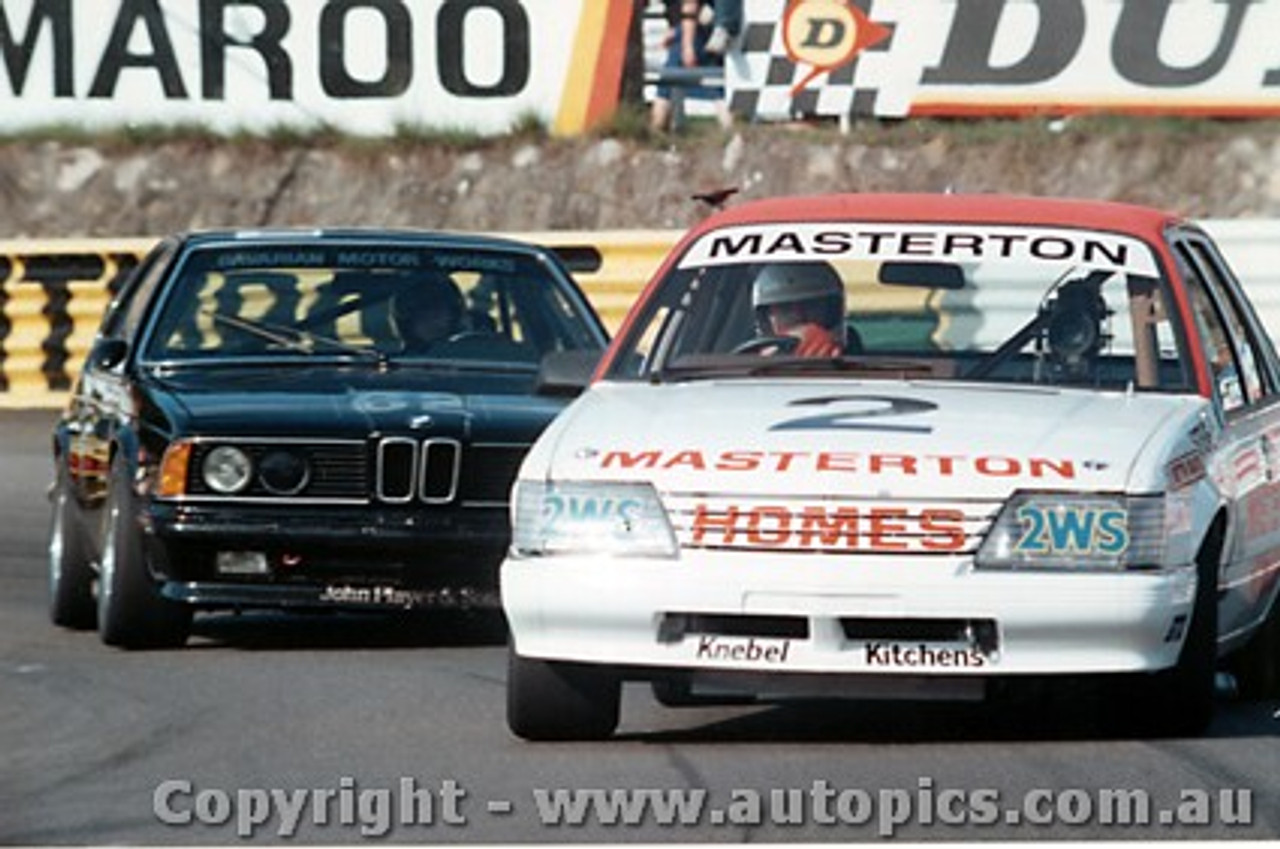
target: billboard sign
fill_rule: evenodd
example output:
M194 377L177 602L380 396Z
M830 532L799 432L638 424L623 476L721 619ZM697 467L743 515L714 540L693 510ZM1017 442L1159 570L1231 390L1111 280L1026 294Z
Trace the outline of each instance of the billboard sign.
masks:
M331 127L360 135L388 135L405 126L498 134L530 116L567 133L580 130L610 113L616 105L632 0L0 0L0 132L63 124L92 129L133 125L197 125L224 132Z
M732 108L738 115L780 120L800 116L980 116L1106 112L1233 117L1280 116L1280 58L1268 33L1280 32L1280 0L747 0L748 23L739 50L729 57L726 70Z

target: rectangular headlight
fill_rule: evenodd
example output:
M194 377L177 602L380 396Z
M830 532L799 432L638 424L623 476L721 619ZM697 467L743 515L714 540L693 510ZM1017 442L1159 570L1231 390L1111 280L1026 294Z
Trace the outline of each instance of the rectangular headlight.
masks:
M652 485L637 483L520 481L515 485L513 500L513 554L520 556L543 556L555 554L600 554L635 557L674 557L677 549L674 535L665 511Z
M977 554L975 564L979 569L998 569L1079 571L1156 569L1165 565L1165 503L1162 495L1132 496L1113 494L1018 492L1004 505Z

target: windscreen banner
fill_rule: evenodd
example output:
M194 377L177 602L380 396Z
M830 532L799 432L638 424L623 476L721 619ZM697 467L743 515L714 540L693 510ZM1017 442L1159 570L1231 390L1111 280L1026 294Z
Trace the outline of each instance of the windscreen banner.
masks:
M1280 0L745 0L747 21L737 50L729 54L725 75L734 114L765 120L805 117L879 117L1061 115L1096 112L1231 117L1280 116L1280 53L1274 48L1280 27Z
M358 135L385 136L406 129L501 134L532 119L564 135L579 132L609 117L616 108L634 0L0 0L0 132L8 133L60 125L90 130L136 126L196 126L216 131L260 133L328 128Z

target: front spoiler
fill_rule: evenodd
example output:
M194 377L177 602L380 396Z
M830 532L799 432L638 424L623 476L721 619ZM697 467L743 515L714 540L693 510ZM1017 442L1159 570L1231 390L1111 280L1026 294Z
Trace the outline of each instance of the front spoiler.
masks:
M167 581L160 586L161 595L169 600L207 609L275 608L289 610L313 609L332 610L395 611L430 609L495 609L499 607L498 593L494 590L474 587L408 588L392 584L364 584L344 583L322 584L241 584Z
M153 502L143 517L145 531L161 541L216 544L229 549L281 545L293 549L310 546L415 547L436 542L473 547L494 546L504 549L510 536L508 512L505 505L394 510L382 507L372 508L241 505L197 506Z

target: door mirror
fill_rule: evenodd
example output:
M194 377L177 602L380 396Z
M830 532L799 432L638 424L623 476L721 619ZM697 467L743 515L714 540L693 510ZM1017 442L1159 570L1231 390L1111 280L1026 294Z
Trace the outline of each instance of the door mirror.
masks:
M88 357L87 364L94 368L106 370L112 369L125 359L129 350L129 345L125 340L118 338L104 338L98 340L94 345Z

